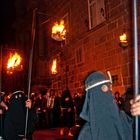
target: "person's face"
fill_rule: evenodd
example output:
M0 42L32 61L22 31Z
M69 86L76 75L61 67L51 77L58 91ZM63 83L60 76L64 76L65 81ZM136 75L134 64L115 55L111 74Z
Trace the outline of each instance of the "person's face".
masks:
M104 92L108 92L109 90L112 91L112 84L104 84L103 86L102 84L101 90Z

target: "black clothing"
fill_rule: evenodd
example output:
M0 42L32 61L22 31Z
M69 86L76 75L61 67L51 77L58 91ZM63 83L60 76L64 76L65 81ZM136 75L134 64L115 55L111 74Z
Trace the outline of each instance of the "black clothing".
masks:
M86 89L86 96L84 104L82 111L80 115L83 119L87 121L86 123L81 130L79 135L78 140L87 140L85 139L92 140L131 140L133 139L133 135L132 122L131 118L122 111L120 111L117 105L110 89L103 91L103 85L107 87L111 82L103 73L99 72L94 72L86 79L85 84L87 88Z
M36 98L34 105L35 110L36 110L38 120L36 124L36 128L38 129L46 127L44 126L45 124L45 117L44 106L45 100L42 96L41 94L41 96Z
M0 114L0 136L3 137L3 122L4 114Z
M53 114L53 123L54 127L59 127L60 125L60 119L61 113L60 102L60 98L59 97L55 97L54 100Z
M61 121L62 119L61 123L63 127L69 127L69 128L73 126L74 122L74 106L72 98L69 90L65 90L62 95L61 98Z
M22 91L18 91L14 93L13 94L9 100L9 104L8 109L5 115L4 126L4 132L5 140L20 140L19 134L20 135L24 135L25 133L25 127L26 115L26 111L25 102L26 100L23 92ZM31 140L31 135L33 131L33 127L35 119L36 119L35 116L36 116L34 111L31 109L29 109L28 121L27 138L30 137Z
M3 124L4 114L5 110L4 109L1 105L2 100L3 102L3 97L1 93L0 94L0 109L2 112L2 114L0 114L0 137L4 138L3 137Z
M82 110L83 105L84 101L84 96L78 96L78 95L74 97L74 104L76 108L76 112L78 116L79 116L79 115Z
M129 115L131 115L130 111L131 105L130 104L130 100L134 98L134 95L132 89L128 88L126 92L122 97L122 101L121 99L122 105L122 110Z

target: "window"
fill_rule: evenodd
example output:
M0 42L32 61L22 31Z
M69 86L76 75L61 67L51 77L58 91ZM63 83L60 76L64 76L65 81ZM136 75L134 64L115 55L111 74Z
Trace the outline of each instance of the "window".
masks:
M119 83L118 79L119 81L118 76L119 75L113 75L112 78L113 85L118 85L118 81Z
M76 63L79 64L83 62L83 51L82 47L81 47L77 49L76 52Z
M123 83L123 80L121 72L121 69L120 68L116 68L116 69L110 71L111 74L113 87L117 87L115 86L120 87L124 85Z
M105 7L104 0L88 0L88 8L89 22L89 29L91 29L98 25L104 21L105 21Z

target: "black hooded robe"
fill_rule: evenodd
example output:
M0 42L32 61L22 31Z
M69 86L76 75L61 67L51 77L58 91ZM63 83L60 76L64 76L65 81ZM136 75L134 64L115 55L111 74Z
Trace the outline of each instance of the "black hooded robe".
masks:
M133 140L133 136L132 121L130 117L122 111L121 112L116 104L116 103L111 91L103 92L101 89L102 84L97 86L96 86L87 90L84 105L82 111L80 115L81 118L87 121L86 123L81 130L79 136L78 135L78 140ZM94 75L90 75L90 77L88 77L85 83L89 83L92 82ZM105 83L103 84L107 85L110 83Z
M22 135L24 136L25 130L26 113L25 102L25 97L22 92L16 92L10 99L8 109L5 115L4 124L4 134L5 140L20 140ZM28 122L27 136L28 140L30 140L33 130L34 129L33 124L35 120L36 115L34 111L31 109L29 109Z

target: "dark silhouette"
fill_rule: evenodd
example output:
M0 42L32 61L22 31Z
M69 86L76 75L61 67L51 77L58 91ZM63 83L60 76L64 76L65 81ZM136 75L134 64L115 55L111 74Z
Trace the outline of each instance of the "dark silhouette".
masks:
M69 130L74 124L74 106L71 94L68 88L67 90L66 90L62 93L61 100L61 123L62 127L67 127ZM62 134L63 134L63 131L65 129L61 129L62 131L59 132Z
M26 105L28 104L25 104L26 98L23 91L15 91L17 92L13 92L9 100L9 103L8 108L5 115L4 122L4 136L6 140L18 140L22 138L20 137L24 137L25 132L25 128L26 112ZM33 108L29 108L28 124L27 128L27 138L28 140L32 140L32 134L34 130L34 123L36 120L36 116L35 112Z

